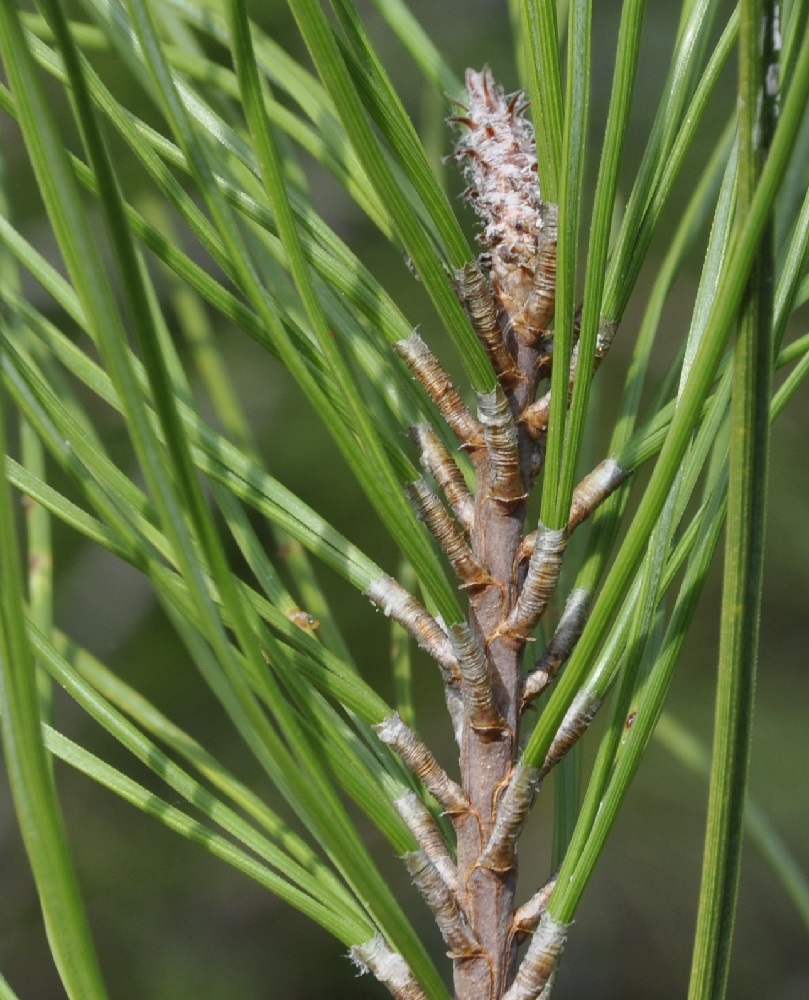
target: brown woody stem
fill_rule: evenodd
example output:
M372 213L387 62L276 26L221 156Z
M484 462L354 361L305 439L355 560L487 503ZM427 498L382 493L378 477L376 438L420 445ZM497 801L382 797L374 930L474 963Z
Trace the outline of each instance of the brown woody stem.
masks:
M420 799L402 796L399 807L421 848L405 857L410 873L427 900L453 953L455 1000L547 1000L567 930L543 908L547 893L538 894L516 913L517 842L545 772L581 732L597 708L594 700L574 702L541 769L517 764L520 710L554 675L573 648L586 618L586 594L572 595L556 633L525 685L522 676L523 653L557 586L568 534L622 481L623 473L610 459L577 487L568 524L550 530L542 524L534 539L524 539L527 498L542 462L551 397L535 398L540 380L547 378L553 363L552 329L556 287L557 209L541 197L533 132L521 94L506 97L487 69L467 72L467 112L453 120L463 129L456 150L470 184L466 194L483 222L478 238L486 250L486 265L469 263L456 275L460 296L497 377L478 394L478 419L473 416L434 355L417 333L394 345L469 454L476 474L473 502L460 471L434 432L422 425L413 430L424 464L441 488L457 520L453 520L422 479L409 486L410 498L469 592L469 623L450 623L448 633L409 595L402 594L387 577L368 591L374 601L402 624L441 665L460 752L460 787L450 780L418 738L396 717L386 720L378 730L449 811L457 837L457 865L449 864L441 836L419 810ZM606 352L615 327L603 323L596 347L596 366ZM518 940L535 932L518 970ZM579 368L575 351L568 374L571 391Z

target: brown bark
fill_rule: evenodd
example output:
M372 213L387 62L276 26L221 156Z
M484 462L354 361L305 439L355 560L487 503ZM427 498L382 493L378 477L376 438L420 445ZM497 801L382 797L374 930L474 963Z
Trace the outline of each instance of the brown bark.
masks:
M489 458L482 449L476 452L477 478L474 527L471 540L473 555L489 574L492 584L470 594L470 625L474 635L485 650L495 704L506 726L497 732L474 728L469 706L465 705L460 759L462 785L472 805L471 812L455 818L457 837L459 902L482 953L456 957L454 972L456 1000L499 1000L516 973L516 943L512 928L517 871L515 861L509 869L501 872L479 866L480 858L493 828L497 803L516 760L521 688L521 663L525 641L507 637L488 640L514 607L519 582L514 575L514 562L524 533L526 506L524 499L508 502L493 498ZM516 417L534 396L537 349L515 344L517 367L526 377L506 389L512 415ZM518 433L521 470L526 488L530 485L532 444L522 429Z

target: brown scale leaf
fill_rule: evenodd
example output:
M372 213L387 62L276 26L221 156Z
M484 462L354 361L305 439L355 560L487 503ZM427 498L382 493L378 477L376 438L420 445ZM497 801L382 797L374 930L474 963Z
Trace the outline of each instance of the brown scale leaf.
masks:
M365 593L369 600L385 614L403 627L440 667L446 684L458 675L457 661L451 650L449 639L438 623L409 591L391 577L383 574L369 586Z

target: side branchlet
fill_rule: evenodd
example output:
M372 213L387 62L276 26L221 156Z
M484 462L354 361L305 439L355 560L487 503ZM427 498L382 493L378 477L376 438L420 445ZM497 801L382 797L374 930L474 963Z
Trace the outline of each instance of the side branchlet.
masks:
M614 458L610 457L604 460L582 479L573 491L566 531L568 536L585 520L591 516L606 499L628 479L630 472L622 468ZM534 530L525 536L518 550L515 564L519 564L529 558L534 553L538 531Z
M540 620L555 591L561 569L561 564L567 541L566 529L549 529L540 524L534 549L529 562L526 577L518 599L509 615L490 638L490 642L496 638L525 639L529 637Z
M514 934L520 939L534 933L541 918L547 907L548 902L556 884L557 878L555 874L531 897L515 911L512 927Z
M519 372L505 342L496 305L487 279L477 263L469 262L457 274L458 288L473 327L487 354L494 370L502 384L507 385L522 377Z
M537 263L534 279L534 292L537 328L545 331L550 325L554 317L556 294L557 250L558 228L558 206L549 202L543 202L540 209L540 226L537 239Z
M549 748L540 771L543 778L567 753L589 726L603 703L603 698L591 690L585 688L579 691L574 698Z
M550 413L551 395L550 390L523 410L519 418L520 424L532 439L537 440L543 437L547 429ZM602 318L596 342L593 371L597 370L609 350L617 330L617 323ZM571 357L568 384L568 399L572 392L578 372L579 343L575 343ZM574 339L577 340L580 321L580 313L574 319Z
M567 529L568 535L587 518L619 487L625 482L629 475L614 458L609 457L596 466L575 488L573 492Z

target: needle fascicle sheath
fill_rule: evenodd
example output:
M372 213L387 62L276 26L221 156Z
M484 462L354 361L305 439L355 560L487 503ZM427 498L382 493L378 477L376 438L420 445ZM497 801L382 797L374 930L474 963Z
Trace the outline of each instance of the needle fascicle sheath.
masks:
M479 732L501 731L506 727L503 717L494 702L491 683L486 656L467 623L455 623L450 628L450 641L458 662L462 680L462 689L466 712L473 729Z
M515 934L522 937L534 933L541 917L547 907L548 902L556 884L558 876L554 875L528 900L515 911L512 926Z
M473 327L487 354L497 376L504 383L512 382L520 377L514 360L506 346L501 328L498 310L487 279L476 262L468 262L457 274L458 288Z
M418 518L428 527L464 587L484 586L491 581L489 575L475 558L462 532L434 492L430 488L424 478L406 484L406 491Z
M576 695L567 711L549 748L540 771L542 778L563 758L589 726L603 703L603 698L591 689L581 689Z
M494 826L488 842L478 862L479 866L497 871L506 871L512 868L515 860L517 839L526 821L538 791L541 778L539 768L518 763L514 768L505 790L501 796L497 808Z
M459 906L456 894L450 889L424 851L420 850L405 854L403 859L410 875L433 914L440 932L450 949L453 958L460 958L479 954L481 950L480 946Z
M498 384L492 392L478 394L478 416L483 427L488 459L489 493L491 499L504 503L515 503L525 499L526 492L520 467L517 431L506 397Z
M414 375L418 378L444 418L463 446L470 448L482 447L483 442L482 427L471 413L438 360L418 333L414 331L410 336L395 343L393 347Z
M461 786L451 779L437 761L427 746L414 731L403 722L398 713L394 714L373 727L382 742L390 746L403 761L406 766L425 786L449 815L466 813L470 807L469 801Z
M421 465L432 475L439 486L459 523L467 532L471 532L474 524L474 500L467 487L463 476L454 459L432 427L427 424L419 424L411 427L410 432L420 452Z
M382 935L378 934L367 942L353 947L349 950L349 957L362 972L371 972L377 980L385 985L396 1000L428 1000L419 985L402 955L393 950Z
M544 1000L550 994L545 990L552 981L556 971L558 960L566 941L568 925L557 920L546 910L542 915L513 983L503 996L502 1000Z
M388 617L390 617L405 629L422 649L440 666L446 683L458 676L457 660L452 652L448 636L435 619L408 590L390 576L382 575L370 584L364 595Z
M464 716L463 694L461 690L460 673L457 677L445 678L444 688L446 705L452 725L455 742L460 750L463 740Z
M557 251L558 227L558 206L549 202L543 202L540 209L540 227L537 238L537 258L535 268L533 290L533 298L535 305L535 322L538 329L546 331L554 317L556 293Z
M523 639L528 638L540 620L557 586L567 539L567 529L549 529L540 523L534 548L529 563L524 583L514 607L508 617L495 631L489 641L499 637Z
M568 522L566 528L568 536L585 520L617 489L628 479L631 473L621 467L614 458L610 457L604 460L582 479L573 491ZM520 560L529 558L535 548L537 534L536 530L526 535L521 544L518 555Z
M455 891L457 887L457 867L450 854L441 831L432 814L419 796L414 791L406 791L394 801L394 806L421 848L433 864L450 890Z
M585 588L577 588L570 593L555 632L532 671L524 677L521 700L523 709L541 694L551 682L570 655L583 630L588 618L590 593Z
M538 1000L551 1000L551 998L558 970L558 963L556 967L552 972L546 984L543 988L537 999Z
M568 535L583 521L587 518L620 486L625 482L630 473L623 469L613 457L608 457L583 478L573 491L567 529Z

